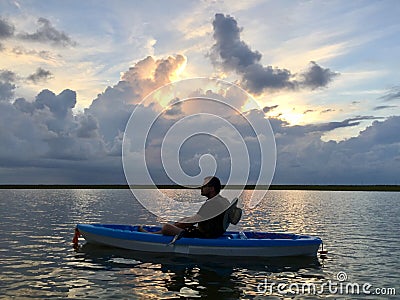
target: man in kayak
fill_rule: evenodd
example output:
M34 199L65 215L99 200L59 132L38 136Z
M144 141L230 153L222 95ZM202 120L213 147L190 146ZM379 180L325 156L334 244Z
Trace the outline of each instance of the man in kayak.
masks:
M201 187L201 195L207 197L207 201L202 205L197 213L193 216L184 218L173 224L164 224L161 230L153 233L174 236L183 233L185 237L210 238L215 238L220 236L225 233L224 224L224 217L225 211L230 207L230 202L219 194L221 189L221 184L219 178L210 176L205 178L202 186ZM141 227L139 227L139 231L144 232L148 232Z

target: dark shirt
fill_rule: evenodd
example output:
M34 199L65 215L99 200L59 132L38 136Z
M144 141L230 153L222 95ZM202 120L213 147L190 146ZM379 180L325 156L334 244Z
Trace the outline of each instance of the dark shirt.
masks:
M225 231L223 227L224 214L226 210L230 204L228 200L220 195L218 195L206 201L200 209L198 215L202 216L205 221L198 222L198 228L201 233L207 238L215 238L221 236ZM217 215L214 215L219 212L222 212ZM213 217L208 219L208 216Z
M223 228L223 221L225 212L224 212L211 219L203 221L198 223L198 228L201 233L204 234L204 237L209 238L215 238L220 236L224 234L225 230Z

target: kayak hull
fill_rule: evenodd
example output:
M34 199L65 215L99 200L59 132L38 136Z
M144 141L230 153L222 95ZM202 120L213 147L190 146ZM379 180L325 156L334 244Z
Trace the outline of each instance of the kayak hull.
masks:
M188 238L182 238L171 244L173 237L157 234L138 232L137 230L138 226L120 225L86 224L78 224L77 228L88 243L108 246L131 250L148 252L171 253L193 255L209 255L243 257L270 257L293 256L316 256L319 247L322 242L320 238L301 235L273 233L249 232L240 233L238 232L227 232L221 237L214 239ZM153 231L161 229L156 227L145 227L146 230Z

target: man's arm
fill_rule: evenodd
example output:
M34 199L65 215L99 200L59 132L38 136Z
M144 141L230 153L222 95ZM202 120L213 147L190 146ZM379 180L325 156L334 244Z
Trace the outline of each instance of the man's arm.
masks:
M179 220L178 222L174 223L174 225L180 228L184 229L192 226L197 223L198 223L199 219L199 217L196 213L196 215L188 217L185 217Z

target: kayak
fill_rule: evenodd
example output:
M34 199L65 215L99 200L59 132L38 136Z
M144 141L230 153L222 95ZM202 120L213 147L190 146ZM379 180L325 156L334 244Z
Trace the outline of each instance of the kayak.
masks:
M183 237L177 240L172 236L150 233L160 230L160 227L146 226L142 227L149 232L142 232L138 231L139 226L123 225L97 224L77 224L75 241L77 241L77 234L83 236L87 243L138 251L149 252L182 254L193 255L211 255L237 257L272 257L295 256L316 256L319 248L322 242L320 238L311 236L288 233L254 232L240 232L228 231L220 237L211 239L201 238L189 238Z

